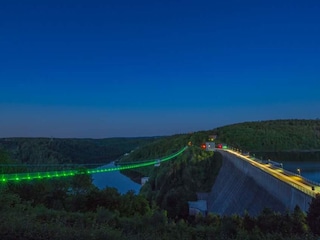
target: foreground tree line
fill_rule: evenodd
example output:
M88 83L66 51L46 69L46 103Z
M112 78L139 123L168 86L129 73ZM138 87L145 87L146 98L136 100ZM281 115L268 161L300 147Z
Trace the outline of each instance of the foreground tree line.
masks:
M121 195L115 188L108 188L101 190L92 185L90 175L79 175L72 178L58 180L38 181L0 185L0 239L311 239L318 239L320 235L320 194L314 199L307 214L301 211L297 206L292 213L289 212L282 214L266 209L257 217L250 216L246 213L242 216L222 216L211 214L204 216L199 215L195 217L169 217L166 211L159 208L154 202L149 202L143 195L136 195L131 191Z

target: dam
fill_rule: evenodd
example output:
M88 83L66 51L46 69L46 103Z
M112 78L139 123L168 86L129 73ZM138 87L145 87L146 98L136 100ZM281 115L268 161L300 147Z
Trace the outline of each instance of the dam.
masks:
M222 215L229 215L236 214L243 215L246 211L252 216L256 216L265 208L269 208L277 212L293 211L296 205L306 212L312 199L312 193L313 192L297 188L259 168L238 156L227 151L220 150L218 151L223 157L223 161L222 166L217 177L214 185L208 195L207 202L207 212L210 212Z

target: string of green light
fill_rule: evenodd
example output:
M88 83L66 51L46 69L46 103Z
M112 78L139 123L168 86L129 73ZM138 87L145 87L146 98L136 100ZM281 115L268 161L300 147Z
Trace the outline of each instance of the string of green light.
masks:
M167 161L172 159L183 153L188 147L186 146L179 151L169 156L161 158L157 160L149 160L151 161L136 164L124 165L124 166L109 168L94 169L74 170L53 171L41 172L20 173L10 174L1 174L0 181L0 182L4 183L10 181L21 181L26 180L43 179L48 178L46 179L55 178L59 178L63 177L74 176L78 174L90 174L107 172L124 170L138 168L153 165L157 163Z

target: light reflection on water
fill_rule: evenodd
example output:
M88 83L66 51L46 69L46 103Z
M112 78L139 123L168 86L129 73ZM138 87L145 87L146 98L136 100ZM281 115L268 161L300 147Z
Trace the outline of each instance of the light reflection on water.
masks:
M124 194L128 192L130 190L134 190L137 195L140 191L141 185L138 184L134 182L129 178L124 175L123 175L118 171L111 171L113 172L109 172L92 174L93 180L93 184L99 188L99 189L103 189L106 187L112 187L117 188L120 193ZM110 163L110 164L100 167L103 168L109 168L115 167L114 163Z

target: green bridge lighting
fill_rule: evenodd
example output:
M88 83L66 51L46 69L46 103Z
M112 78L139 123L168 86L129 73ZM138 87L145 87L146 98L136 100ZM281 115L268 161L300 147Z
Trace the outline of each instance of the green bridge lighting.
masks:
M136 163L130 164L122 163L123 165L118 167L94 169L77 169L56 171L34 172L23 173L1 174L0 177L0 182L5 183L11 181L22 181L26 180L45 179L60 178L73 176L81 174L90 174L101 173L131 169L149 166L157 164L160 162L164 162L172 159L182 154L188 147L186 146L179 151L169 156L164 157L156 160L151 160L140 163Z

